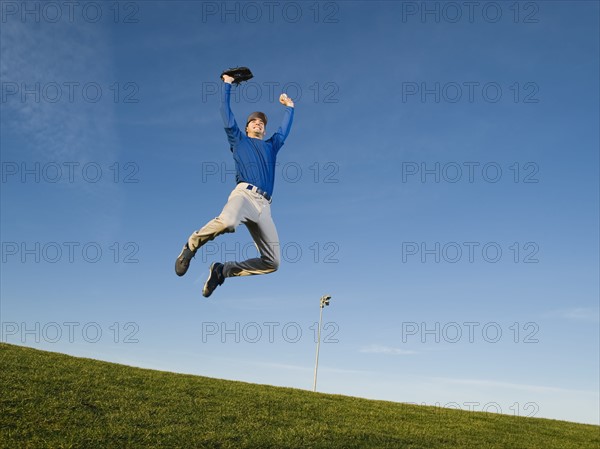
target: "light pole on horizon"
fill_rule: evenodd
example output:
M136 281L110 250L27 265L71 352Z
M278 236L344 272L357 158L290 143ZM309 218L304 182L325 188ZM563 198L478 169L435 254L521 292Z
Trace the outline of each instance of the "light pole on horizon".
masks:
M330 295L323 295L320 300L320 315L318 331L318 337L316 353L316 358L314 376L313 388L313 392L316 392L317 376L318 365L319 357L320 337L321 333L322 321L323 308L329 305L331 297Z

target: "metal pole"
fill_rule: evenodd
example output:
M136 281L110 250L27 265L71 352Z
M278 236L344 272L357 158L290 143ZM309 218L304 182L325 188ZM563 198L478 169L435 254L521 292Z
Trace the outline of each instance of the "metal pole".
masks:
M321 301L320 308L320 315L318 333L318 339L316 353L316 358L314 375L313 392L316 392L317 377L318 363L319 357L320 337L321 331L322 315L324 306L322 302Z

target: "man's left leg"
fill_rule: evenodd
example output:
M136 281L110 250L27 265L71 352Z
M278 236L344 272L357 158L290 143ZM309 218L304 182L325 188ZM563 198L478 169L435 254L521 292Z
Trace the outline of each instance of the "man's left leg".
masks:
M277 231L274 223L269 213L267 218L263 212L259 223L249 222L246 225L255 243L261 257L248 259L241 262L225 262L223 269L224 277L229 277L266 274L274 272L279 268L280 260L280 246Z

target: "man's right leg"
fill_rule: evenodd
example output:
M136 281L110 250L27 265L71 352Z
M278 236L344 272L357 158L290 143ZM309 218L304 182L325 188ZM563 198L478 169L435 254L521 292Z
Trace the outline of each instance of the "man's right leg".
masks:
M182 276L187 272L191 260L195 255L196 251L207 242L212 240L223 233L234 232L238 225L244 220L246 213L247 201L236 188L230 195L227 203L219 216L209 222L199 230L194 232L188 239L176 261L175 266L176 275Z

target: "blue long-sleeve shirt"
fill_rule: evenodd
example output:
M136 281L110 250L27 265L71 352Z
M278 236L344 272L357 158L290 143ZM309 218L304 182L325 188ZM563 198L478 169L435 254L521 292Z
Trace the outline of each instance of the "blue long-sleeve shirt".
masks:
M284 143L290 131L293 119L294 107L285 107L285 112L282 124L270 138L266 140L248 137L238 126L231 110L230 103L231 84L223 82L221 108L221 113L224 123L227 136L235 163L237 183L246 182L258 187L272 196L274 187L274 180L277 154Z

